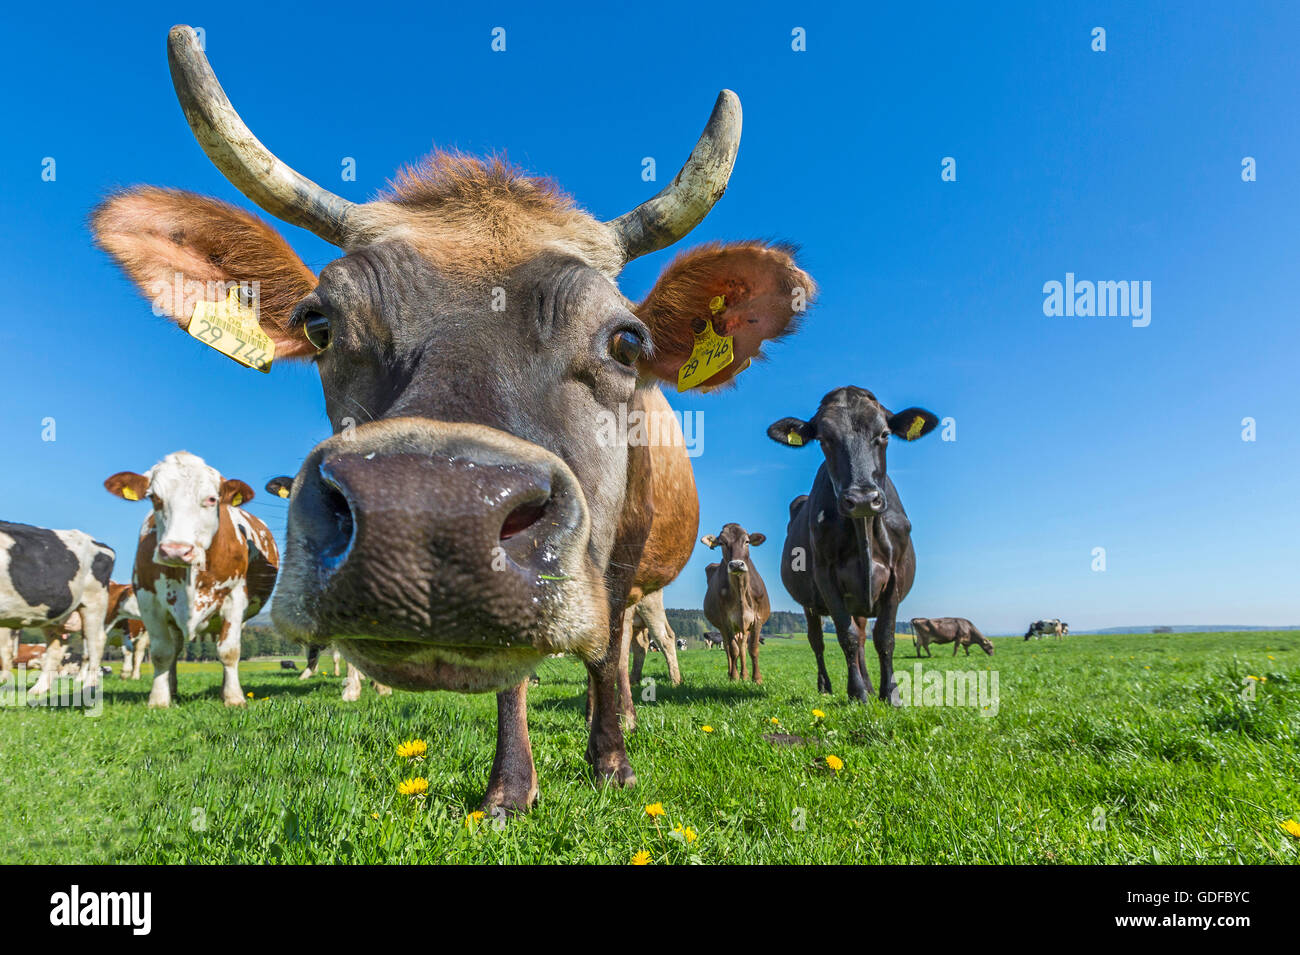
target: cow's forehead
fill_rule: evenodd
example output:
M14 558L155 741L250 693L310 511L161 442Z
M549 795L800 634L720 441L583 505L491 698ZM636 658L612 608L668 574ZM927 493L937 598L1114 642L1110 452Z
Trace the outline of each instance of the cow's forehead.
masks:
M381 242L398 241L409 244L446 275L472 279L504 275L537 256L551 252L581 260L613 279L620 273L625 256L613 231L580 208L551 181L525 175L501 158L483 159L438 151L415 166L400 171L387 193L355 209L351 224L357 236L348 251Z
M211 489L219 487L221 480L219 473L196 455L183 452L170 454L152 468L149 473L151 492L165 499L169 494L191 492L197 489Z

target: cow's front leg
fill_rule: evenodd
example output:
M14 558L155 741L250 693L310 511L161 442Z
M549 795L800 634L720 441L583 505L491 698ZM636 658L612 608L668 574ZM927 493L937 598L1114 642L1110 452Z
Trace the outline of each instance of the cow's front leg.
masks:
M832 686L824 663L824 640L821 616L805 606L804 610L806 618L809 643L815 655L818 671L817 686L819 693L832 693Z
M636 778L626 755L624 735L619 718L619 663L617 654L610 652L603 661L587 664L592 710L589 741L586 755L597 780L617 786L635 786Z
M99 687L101 680L101 667L107 635L104 626L109 594L105 588L97 587L93 592L88 589L83 598L82 608L84 645L86 654L85 665L83 669L83 687Z
M839 598L831 600L830 614L835 624L837 639L846 661L847 681L847 694L850 699L867 702L872 692L869 678L859 664L861 653L861 643L851 616Z
M6 628L0 628L0 684L7 682L10 678L11 671L13 666L14 653L10 630Z
M151 654L154 667L154 673L148 703L148 707L165 708L170 706L173 698L172 675L182 643L180 634L172 631L170 626L161 631L154 630L154 643Z
M634 609L625 609L621 622L618 646L619 699L624 731L631 732L636 726L635 706L632 697L629 670L630 647Z
M233 619L228 616L223 620L217 650L218 656L223 666L222 699L226 706L244 706L246 702L239 679L238 666L240 657L242 625L242 606L235 606Z
M48 640L46 652L43 656L41 673L37 681L28 691L29 697L38 697L50 691L54 683L65 652L65 646L60 638L56 637Z
M132 655L132 662L131 679L138 680L143 676L142 668L150 643L150 638L147 632L141 634L134 642L134 649Z
M762 681L758 663L760 647L761 624L756 622L751 629L748 641L748 648L751 664L751 678L753 683L761 685Z
M886 594L880 604L873 632L873 640L880 664L880 698L894 706L901 706L901 698L893 677L893 667L892 662L895 643L895 620L897 605L891 595Z
M362 690L362 675L360 670L349 661L346 666L346 675L342 692L342 701L347 702L356 702L360 699Z
M526 702L528 681L524 680L518 685L497 694L498 718L496 752L482 808L491 815L499 808L508 813L526 812L537 801L539 788L528 732Z

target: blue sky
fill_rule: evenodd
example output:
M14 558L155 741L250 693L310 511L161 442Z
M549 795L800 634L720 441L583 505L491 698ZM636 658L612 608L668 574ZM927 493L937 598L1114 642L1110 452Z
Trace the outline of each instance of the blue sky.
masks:
M1058 615L1078 629L1126 624L1300 624L1297 272L1300 70L1294 52L1300 16L1291 4L998 4L875 9L747 2L736 14L697 3L594 6L313 4L136 4L129 8L68 4L5 11L6 55L0 62L6 135L0 150L0 348L5 356L1 486L6 519L87 530L119 548L118 579L125 579L143 509L108 496L99 482L184 447L254 486L295 468L329 428L312 368L278 365L268 377L242 368L157 319L89 240L84 217L106 190L139 182L182 187L249 205L212 167L187 129L170 87L164 37L174 21L204 27L213 67L251 128L289 164L347 198L362 200L434 145L504 152L529 170L554 177L597 217L611 218L657 191L689 152L720 88L736 89L744 105L744 136L729 192L687 242L762 236L794 240L824 292L799 336L779 345L729 393L671 400L704 415L704 454L695 460L705 533L732 519L770 538L755 554L778 609L793 609L777 571L789 500L809 487L821 454L779 448L764 436L765 425L784 415L810 416L824 392L849 382L870 388L893 409L916 404L956 420L956 440L892 444L888 466L912 520L920 570L899 616L967 615L991 633L1022 629L1033 618ZM1151 322L1043 315L1043 284L1078 279L1151 281ZM702 546L667 595L669 606L700 607L708 552ZM634 261L621 282L630 298L642 297L671 254ZM319 269L335 252L305 231L280 226L305 260ZM250 506L283 538L284 504L262 496ZM656 157L660 183L641 181L644 156ZM340 181L342 157L356 158L357 182ZM956 182L940 181L942 158L956 158ZM1244 156L1256 158L1258 181L1241 181ZM507 51L491 52L491 30L505 27ZM806 29L807 51L791 50L792 28ZM1106 52L1090 49L1095 26L1106 28ZM1242 441L1244 417L1256 419L1257 441ZM1094 547L1106 548L1106 571L1092 570ZM56 181L41 181L43 159L55 159ZM42 441L44 418L55 418L56 441Z

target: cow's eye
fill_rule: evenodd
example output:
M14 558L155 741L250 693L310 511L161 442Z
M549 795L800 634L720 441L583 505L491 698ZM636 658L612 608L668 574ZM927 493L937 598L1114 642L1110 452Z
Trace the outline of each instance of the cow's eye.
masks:
M645 342L639 333L630 329L626 329L616 332L610 339L609 352L614 359L625 366L632 367L645 354Z
M209 507L215 507L218 503L218 498L215 496L208 496L204 501L204 506Z
M331 323L328 317L318 312L309 312L304 316L302 325L305 336L312 345L319 350L324 350L329 346L331 339Z
M889 440L889 433L885 432L877 438L877 443L883 446L888 444Z

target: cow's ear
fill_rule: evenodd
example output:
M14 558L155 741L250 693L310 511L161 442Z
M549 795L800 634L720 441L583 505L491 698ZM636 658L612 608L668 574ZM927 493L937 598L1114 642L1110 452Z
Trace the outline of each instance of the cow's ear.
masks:
M132 472L119 472L104 480L104 486L110 493L129 501L136 501L141 500L148 494L150 481L147 476Z
M793 417L785 417L768 426L767 433L770 438L780 444L792 447L803 447L817 439L817 433L814 423Z
M761 358L763 343L793 333L816 290L812 278L795 264L793 246L757 241L730 243L711 243L685 252L668 266L644 301L634 310L652 332L654 354L641 362L642 371L677 385L681 369L693 358L697 332L704 331L708 320L717 336L732 338L732 361L712 375L689 386L708 390L731 381L755 358Z
M220 201L184 191L141 186L126 190L104 201L92 212L90 224L97 245L112 257L159 313L169 316L181 329L187 329L200 301L223 301L230 286L256 283L260 327L274 342L276 359L312 357L317 353L300 328L289 327L294 306L316 286L317 278L273 227L254 215Z
M888 417L887 422L890 432L908 441L913 441L931 432L939 423L939 418L929 411L918 408L909 408Z
M290 476L278 476L268 481L265 487L267 492L281 498L290 498L291 492L294 478Z
M748 542L750 546L758 546L764 543L766 539L765 534L758 532L756 533L752 533L748 535Z
M254 493L251 487L243 481L236 479L226 479L222 482L220 499L221 503L234 507L239 507L253 499Z
M707 534L701 537L700 542L709 548L714 549L718 544L716 536L712 534Z

